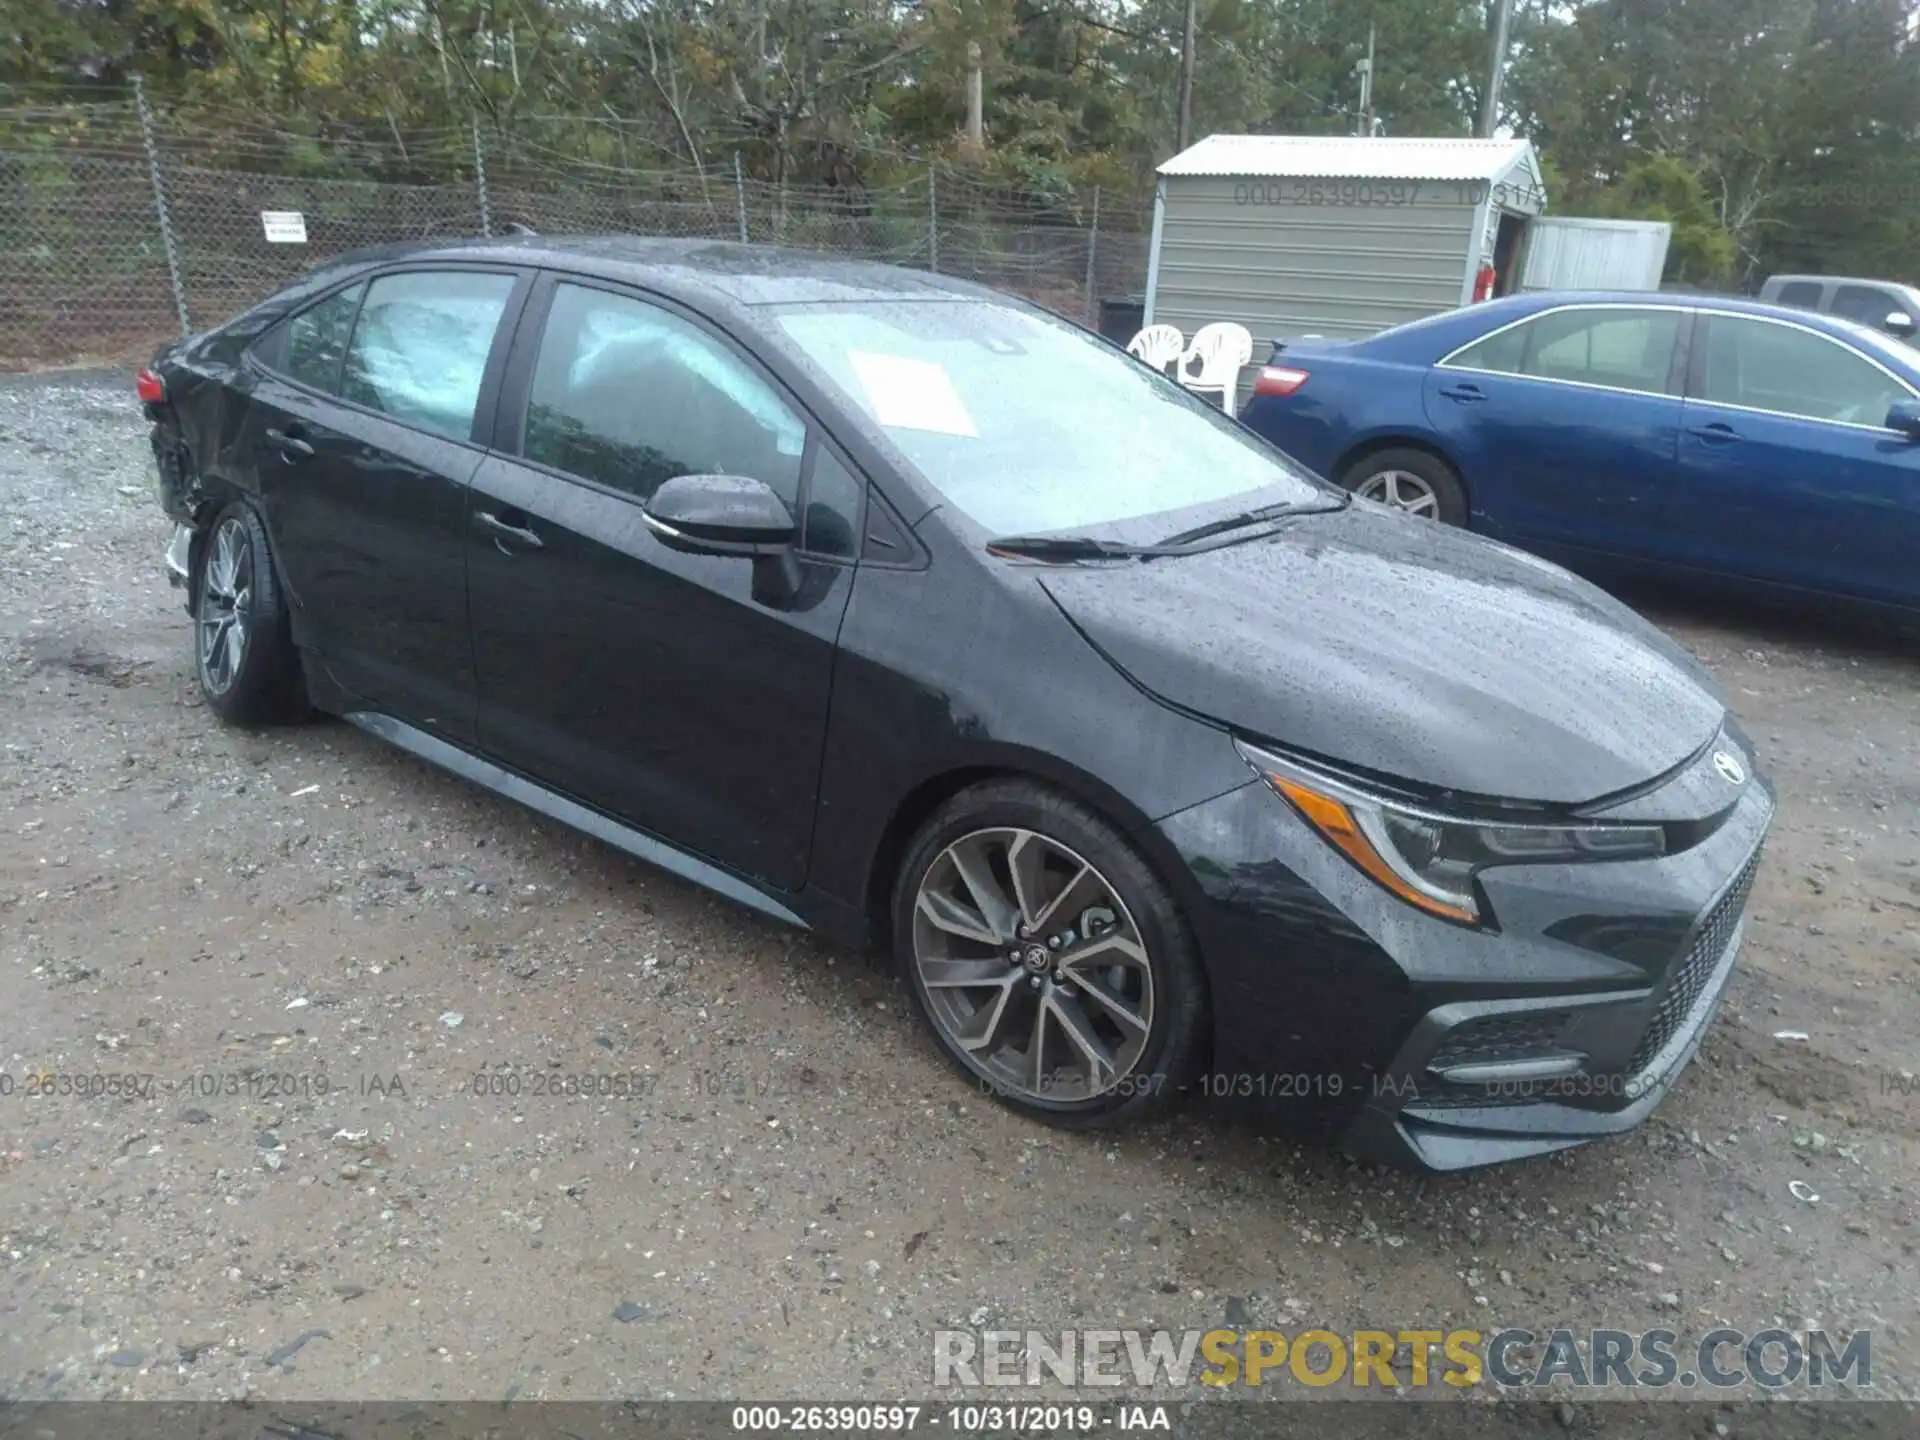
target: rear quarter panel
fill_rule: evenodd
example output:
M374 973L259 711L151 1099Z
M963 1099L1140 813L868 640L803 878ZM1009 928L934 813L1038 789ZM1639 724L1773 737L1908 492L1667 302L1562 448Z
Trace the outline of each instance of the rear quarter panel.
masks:
M168 403L155 418L153 441L157 456L167 449L181 470L174 503L162 502L172 519L199 528L208 523L216 511L237 494L258 491L251 458L238 448L253 380L245 358L247 347L290 309L287 297L305 292L303 286L253 308L216 329L183 340L162 350L152 365L167 383Z
M1422 390L1427 364L1331 354L1311 356L1285 353L1280 361L1310 371L1309 381L1292 396L1254 396L1242 413L1244 423L1292 457L1325 478L1333 481L1355 451L1389 441L1408 440L1439 450L1422 408Z

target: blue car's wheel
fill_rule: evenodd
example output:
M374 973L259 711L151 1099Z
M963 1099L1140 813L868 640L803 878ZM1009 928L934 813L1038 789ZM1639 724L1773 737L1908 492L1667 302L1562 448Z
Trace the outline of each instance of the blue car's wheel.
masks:
M1360 497L1383 503L1411 515L1463 527L1467 512L1464 491L1457 476L1445 462L1429 452L1410 448L1394 448L1375 452L1350 465L1340 478L1340 483Z

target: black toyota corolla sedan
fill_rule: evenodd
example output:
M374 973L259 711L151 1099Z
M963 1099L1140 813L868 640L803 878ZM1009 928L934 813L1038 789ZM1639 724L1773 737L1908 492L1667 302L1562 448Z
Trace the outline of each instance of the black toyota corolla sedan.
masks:
M940 1047L977 1086L1032 1116L1075 1127L1129 1120L1195 1088L1376 1159L1446 1169L1541 1153L1625 1130L1651 1110L1693 1054L1726 987L1773 798L1709 676L1632 612L1544 561L1347 496L1106 343L1017 300L928 274L725 243L527 239L368 251L330 265L221 328L166 349L140 378L206 703L225 721L253 724L323 710L770 917L891 956Z

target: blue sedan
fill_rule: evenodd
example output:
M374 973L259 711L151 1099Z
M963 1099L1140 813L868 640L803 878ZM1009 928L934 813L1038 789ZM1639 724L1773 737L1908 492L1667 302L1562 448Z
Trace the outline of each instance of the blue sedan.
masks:
M1835 317L1745 302L1684 296L1554 293L1508 298L1398 327L1362 341L1277 341L1240 418L1303 464L1365 497L1507 541L1579 568L1721 578L1920 612L1920 354L1872 330Z

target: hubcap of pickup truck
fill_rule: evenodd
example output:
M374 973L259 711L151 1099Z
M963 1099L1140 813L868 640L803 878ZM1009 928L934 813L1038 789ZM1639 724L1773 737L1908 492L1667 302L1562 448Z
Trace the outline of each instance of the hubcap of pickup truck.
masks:
M245 524L237 517L229 517L217 529L204 567L198 615L198 657L203 680L213 694L225 694L232 686L245 659L251 603L252 548Z
M913 943L917 977L934 1022L972 1067L1001 1094L1054 1104L1092 1099L1120 1084L1138 1066L1154 1024L1154 992L1147 948L1127 908L1110 882L1079 854L1035 831L994 827L960 837L938 854L922 878L915 901Z
M1437 519L1439 511L1438 498L1429 483L1413 472L1399 469L1387 469L1371 475L1356 488L1356 493L1362 497L1389 505L1421 518Z

